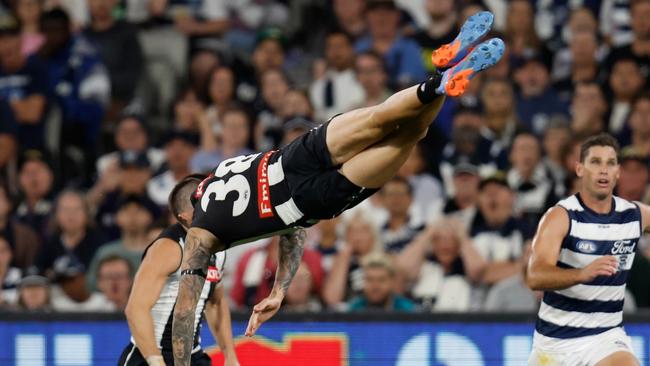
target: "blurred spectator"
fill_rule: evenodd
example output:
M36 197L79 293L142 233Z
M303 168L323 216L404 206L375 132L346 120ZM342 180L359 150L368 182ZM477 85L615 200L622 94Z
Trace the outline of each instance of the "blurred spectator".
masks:
M363 261L363 276L364 281L363 290L361 295L350 300L348 306L348 310L353 312L373 310L378 311L403 311L410 312L416 310L415 304L408 299L395 293L396 270L391 262L390 258L382 254L378 254L367 256Z
M542 150L539 142L535 136L529 133L520 133L515 137L510 152L510 159L512 167L507 174L508 183L515 194L514 211L516 216L527 221L530 227L535 227L546 210L557 202L558 198L555 194L555 187L551 176L542 161Z
M47 70L45 65L36 58L32 57L26 57L21 51L20 46L21 40L20 29L17 22L13 18L5 17L0 20L0 106L0 120L8 125L1 128L17 134L20 149L39 148L44 147L45 120L47 101Z
M191 174L190 161L192 157L195 153L198 142L195 137L185 132L171 131L166 137L164 143L164 147L166 158L166 170L153 178L147 183L147 189L148 195L154 203L162 207L167 206L169 194L177 183L183 178Z
M424 221L434 208L442 203L444 196L443 188L440 182L426 171L425 150L425 144L420 141L412 150L407 159L398 171L397 176L406 179L413 189L410 213L419 221Z
M532 292L524 282L524 275L531 251L531 246L527 245L524 254L520 263L520 270L516 275L506 279L494 285L487 294L484 306L484 311L497 312L535 312L538 308L542 293L540 292Z
M602 0L599 16L599 27L600 33L607 37L608 42L617 47L628 44L633 40L634 36L631 27L630 0Z
M40 273L44 274L51 278L56 262L63 257L72 257L87 269L99 247L106 242L104 236L95 229L88 205L82 193L74 191L67 190L60 193L56 202L52 224L53 228L52 233L41 248L36 259L35 264Z
M559 100L557 93L550 84L550 73L548 61L539 55L525 57L519 60L519 64L514 70L514 78L519 88L516 98L517 112L517 116L519 121L523 127L531 131L537 136L542 136L544 131L548 124L550 119L555 115L568 115L567 106Z
M134 272L130 262L123 257L115 255L104 257L99 263L97 269L97 288L106 298L111 303L112 303L117 311L123 311L126 306L133 281Z
M71 30L76 32L79 31L88 24L90 20L90 16L88 8L88 0L45 0L45 10L48 11L57 8L63 9L69 16L71 20Z
M242 307L251 307L258 303L269 294L273 286L275 279L275 272L277 268L278 254L279 236L274 236L265 246L251 249L241 256L237 264L233 287L230 293L231 297L236 305ZM303 259L311 275L311 286L315 294L318 293L323 283L323 273L320 256L316 251L305 248Z
M255 126L255 145L257 150L262 151L269 150L277 147L281 140L282 130L282 122L283 118L282 114L285 100L288 92L290 88L289 81L284 73L278 69L272 69L262 73L260 81L263 105L258 108L257 122Z
M235 88L236 84L235 75L232 69L224 66L220 66L211 71L208 77L207 89L205 93L209 104L205 110L205 115L201 118L206 118L213 131L218 131L221 127L221 120L223 113L235 101Z
M191 172L206 172L214 168L223 161L239 155L247 155L253 152L248 147L250 132L250 118L246 111L236 106L232 106L222 112L220 132L216 133L203 123L202 128L202 138L200 150L197 151L190 160Z
M124 107L131 101L142 74L143 66L143 56L135 27L123 21L117 19L114 9L120 0L88 0L91 21L88 27L84 29L83 34L97 49L110 77L111 105L107 117L110 123Z
M381 238L385 251L392 253L400 252L424 227L421 220L410 215L409 211L413 202L413 188L405 178L395 177L386 182L380 191L382 202L389 214L388 220L383 225L380 232Z
M387 66L387 71L389 78L389 84L397 89L402 89L426 78L426 72L422 60L419 46L413 40L403 37L399 31L400 12L392 0L368 0L366 20L367 18L370 35L359 40L356 45L356 51L361 52L373 50L383 57Z
M537 2L535 12L535 30L537 34L552 50L557 51L563 45L566 38L566 34L570 25L570 17L573 10L582 6L592 6L594 10L598 10L599 4L592 4L601 2L589 1L577 1L573 2L569 1L550 1L546 2ZM588 8L582 8L588 11L592 11Z
M569 77L573 68L574 58L572 47L577 46L581 57L588 55L584 52L589 47L581 47L574 38L579 34L589 34L594 36L597 43L597 51L589 56L598 60L598 62L602 61L609 50L608 44L604 42L599 42L599 37L601 33L598 30L598 24L593 13L589 8L583 7L579 7L572 10L569 20L568 27L565 29L564 36L567 46L557 51L554 56L554 61L552 69L552 79L556 81ZM579 61L578 64L583 64Z
M344 229L343 242L337 253L323 287L322 297L328 307L335 307L355 296L361 294L363 287L363 271L361 267L361 263L364 257L371 253L383 251L383 244L380 239L380 235L371 218L360 210L356 215L346 220Z
M614 62L609 80L609 85L613 94L610 106L611 112L607 126L610 132L615 135L619 134L623 129L631 111L634 98L641 92L645 82L642 76L640 68L634 59L630 58L621 58Z
M316 295L314 297L314 282L308 266L305 262L301 262L292 281L287 291L283 307L283 311L288 312L317 312L322 310L322 306Z
M283 127L283 137L281 145L285 146L304 134L313 128L318 127L319 124L317 124L307 119L300 116L296 116L285 121Z
M407 292L421 304L423 308L429 311L468 311L471 306L471 284L479 282L485 269L486 263L468 236L467 231L462 222L454 219L443 218L430 226L401 252L398 257L398 264L405 277Z
M39 21L40 17L43 11L44 0L16 0L14 4L14 11L19 21L21 28L22 37L21 46L21 53L26 56L36 53L44 41L44 35L40 32Z
M96 275L99 273L97 269L99 264L104 258L115 255L120 256L128 260L135 271L139 267L144 250L149 243L148 231L153 221L154 216L149 206L149 202L142 197L135 195L127 195L120 200L119 204L119 208L116 215L116 222L120 230L120 235L119 239L105 244L96 252L88 268L88 276L87 283L89 289L95 289L97 284Z
M557 197L565 197L565 189L564 184L567 174L562 157L562 154L571 137L571 131L563 120L559 119L552 119L544 132L542 143L543 153L542 162L549 173L555 187L554 192Z
M571 104L571 130L572 134L581 138L585 138L603 131L606 127L606 117L608 110L608 105L602 90L596 82L581 82L576 85Z
M49 217L52 209L52 204L50 198L54 188L54 175L48 159L41 151L35 150L27 150L22 154L19 172L19 183L22 199L16 208L15 215L18 220L32 228L42 237L46 236Z
M629 121L630 133L630 137L629 144L632 145L637 152L647 158L650 158L650 94L643 94L637 98L633 106Z
M298 15L298 19L294 19L287 8L294 5L292 2L284 3L275 1L259 0L240 0L238 1L226 1L229 10L230 28L226 35L230 47L230 51L239 54L249 54L254 45L256 30L263 27L282 27L286 29L287 25L295 21L299 22L302 17ZM311 2L299 2L297 6L304 4L309 5ZM312 31L317 31L317 29L312 28Z
M647 157L639 153L632 147L628 147L623 149L620 155L619 162L620 166L619 177L616 188L616 195L624 199L631 201L643 201L648 191L648 185L650 181L649 161Z
M197 135L198 136L200 132L200 119L205 117L204 105L197 92L191 88L186 88L180 92L173 104L173 117L172 115L173 128L185 132Z
M580 31L572 35L569 48L571 61L570 68L566 76L556 82L554 86L562 100L569 100L574 91L576 84L580 82L597 81L599 76L599 66L597 57L598 41L596 34L589 31Z
M453 167L453 176L452 180L453 190L453 195L435 209L427 219L428 222L435 222L442 216L448 216L460 220L467 229L473 220L476 213L479 194L480 177L478 168L473 164L461 162Z
M142 116L127 114L120 118L115 126L114 141L117 151L111 152L103 155L97 160L96 167L100 181L104 179L113 180L119 168L119 161L120 153L126 151L135 151L145 153L151 165L152 171L157 171L164 161L165 156L163 151L150 145L146 124Z
M301 89L289 89L286 94L281 113L282 117L284 117L286 123L287 120L293 117L302 117L306 119L312 120L314 119L315 111L307 92ZM319 124L325 121L319 121ZM328 119L332 117L331 115Z
M650 19L650 1L646 0L629 0L629 10L622 4L628 2L624 0L613 1L619 9L609 14L611 16L615 16L617 12L629 12L630 17L620 18L627 20L628 18L632 29L632 34L626 38L624 42L616 42L616 38L614 38L614 46L619 46L611 51L607 59L607 65L613 69L618 60L623 59L632 58L639 66L642 77L646 79L646 83L650 83L650 25L647 20ZM605 4L602 9L605 10Z
M88 291L86 287L86 279L87 277L86 268L73 257L68 256L60 258L55 265L54 271L55 275L55 283L50 289L52 307L55 311L66 312L110 312L115 310L115 306L101 293Z
M319 121L324 121L336 115L350 110L362 103L364 96L363 89L355 77L353 70L355 59L352 37L342 31L332 31L325 38L325 57L327 64L327 69L325 75L312 83L309 92L311 101L316 111L315 118Z
M337 228L341 221L340 216L336 217L328 220L322 220L317 223L315 227L317 228L319 234L316 240L315 250L318 251L321 257L321 265L326 276L332 268L334 258L335 258L338 251L339 243L338 231Z
M61 113L60 141L54 141L61 153L61 174L66 181L73 178L81 179L82 182L87 182L94 167L97 150L97 145L100 128L110 97L110 80L98 54L87 41L80 37L71 34L70 19L62 9L54 9L44 13L41 19L41 29L45 36L45 42L39 51L39 56L47 63L49 76L48 81L48 89Z
M4 237L0 236L0 308L6 305L16 304L17 300L17 288L20 283L22 276L22 271L18 268L12 266L13 258L13 249L8 241Z
M515 133L518 127L515 102L514 91L512 85L505 79L488 79L483 85L481 92L481 103L485 118L485 128L482 129L482 133L490 138L492 141L497 142L503 147L510 146Z
M535 30L535 17L533 5L529 0L514 0L509 2L508 7L505 33L506 37L505 41L512 56L521 57L531 52L541 52L543 44Z
M96 220L99 225L105 232L109 239L113 240L119 238L119 230L116 225L116 213L118 210L121 198L131 195L140 197L142 203L146 205L155 214L160 213L157 207L147 195L147 185L152 175L152 171L150 163L145 154L128 150L119 153L119 167L109 174L105 174L105 179L100 180L88 194L88 199L96 208Z
M480 187L479 206L479 211L472 222L470 232L473 241L481 257L488 263L481 281L485 284L490 285L517 274L520 269L520 263L526 240L530 239L531 234L525 223L513 217L514 194L509 186L503 173L498 173L482 180Z
M367 0L334 0L333 3L334 12L336 17L338 27L356 39L358 39L367 33L367 26L366 17L364 16Z
M451 142L444 147L439 168L447 197L454 197L453 174L454 166L460 163L469 163L478 167L479 174L485 176L493 173L498 170L506 169L507 163L507 157L502 144L496 140L492 131L485 124L485 120L479 109L475 108L459 106L454 114ZM497 102L496 106L490 107L499 110L510 109L502 102ZM494 84L494 89L502 88L496 84ZM507 130L512 129L514 134L514 125ZM493 98L489 96L486 100ZM490 87L490 83L485 86Z
M21 223L10 215L12 208L11 201L5 185L0 182L0 236L8 243L11 248L11 255L12 259L10 265L24 270L33 264L35 258L41 246L41 241L36 232L27 225Z
M20 281L18 293L18 306L20 310L27 311L51 311L52 309L49 282L46 277L32 275L24 278Z
M198 50L191 58L188 72L190 86L187 90L191 91L202 101L208 100L208 90L206 81L210 80L210 74L221 66L222 62L219 56L215 52L207 50ZM182 96L187 92L181 92Z
M392 94L388 88L388 78L386 66L382 57L373 51L367 51L358 54L355 63L355 70L357 78L364 91L365 99L358 107L370 107L381 103Z
M425 0L426 11L430 19L428 27L419 31L415 34L413 38L419 45L421 49L421 59L425 61L425 66L428 72L435 70L435 66L432 64L431 59L432 52L445 44L450 43L454 40L458 33L457 23L458 17L457 6L453 0Z
M18 149L17 132L18 127L16 122L12 115L11 108L7 103L0 102L0 115L3 119L3 123L0 124L0 180L9 182L14 194L16 189L15 178L15 162Z

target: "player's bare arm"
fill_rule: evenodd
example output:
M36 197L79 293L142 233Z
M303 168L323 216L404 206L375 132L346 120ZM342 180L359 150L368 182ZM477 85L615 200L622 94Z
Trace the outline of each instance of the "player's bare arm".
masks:
M563 239L569 231L569 220L567 212L562 207L554 207L547 212L541 220L536 234L533 240L531 257L529 261L526 276L526 283L533 290L561 290L580 283L589 282L599 276L610 276L616 273L618 265L617 259L612 256L603 256L581 269L568 269L556 267Z
M194 316L199 298L206 279L209 260L218 242L215 236L203 229L197 228L191 228L188 232L184 249L184 255L181 267L181 275L177 300L174 309L174 317L172 331L172 342L175 364L177 366L190 366L190 360L193 342L194 324Z
M230 312L227 298L224 294L224 288L220 284L214 291L208 302L204 311L208 325L212 334L217 341L221 351L224 355L225 361L225 366L237 366L239 365L235 350L232 332Z
M251 315L245 335L248 336L253 336L260 326L264 322L271 318L279 309L288 288L301 262L304 249L304 243L306 235L304 229L300 229L291 234L282 236L279 245L279 258L275 281L273 288L269 296L263 300L253 308L253 314Z
M160 296L163 287L169 275L176 271L181 261L181 250L178 244L171 239L161 238L156 241L148 250L146 255L136 274L131 292L125 311L129 327L136 344L142 355L152 365L157 365L152 362L159 362L158 365L164 365L160 351L155 341L154 326L151 310Z
M639 207L641 212L642 222L642 227L644 232L646 232L650 231L650 206L647 205L642 203L636 202L636 203Z

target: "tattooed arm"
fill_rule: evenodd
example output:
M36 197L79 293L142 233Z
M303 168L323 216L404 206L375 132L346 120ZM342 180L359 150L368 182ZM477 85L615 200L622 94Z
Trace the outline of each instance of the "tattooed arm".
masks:
M279 245L279 259L273 288L269 296L256 305L250 318L245 334L247 336L253 336L262 323L271 318L279 309L288 288L301 262L304 248L304 243L306 234L302 228L293 233L282 236Z
M190 366L190 359L193 346L195 314L197 304L205 282L209 260L218 241L212 234L203 229L193 228L188 231L184 248L183 259L181 267L181 275L178 294L174 310L172 333L172 341L175 366Z

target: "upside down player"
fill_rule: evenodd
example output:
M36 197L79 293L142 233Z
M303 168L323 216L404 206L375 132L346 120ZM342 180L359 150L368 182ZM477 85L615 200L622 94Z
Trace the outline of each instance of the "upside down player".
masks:
M633 366L638 364L632 352L631 342L622 327L623 306L627 276L633 262L640 237L650 226L650 207L639 203L626 201L612 194L619 177L618 144L613 137L603 134L588 139L582 144L580 158L575 171L582 182L579 192L561 201L547 212L540 222L533 244L532 255L527 268L526 281L531 289L545 291L538 315L529 365Z
M302 256L304 231L295 229L310 226L321 219L329 219L356 205L371 195L395 175L419 140L423 138L442 105L445 95L456 96L463 94L470 79L478 72L495 64L502 56L505 48L502 40L495 38L479 44L480 40L490 29L494 17L488 12L480 12L467 19L455 41L434 52L433 61L440 67L452 67L443 73L437 72L427 81L394 94L380 105L356 110L334 117L328 122L312 130L280 150L229 159L221 163L213 172L212 176L200 185L194 198L198 200L191 228L188 232L177 303L174 311L173 346L176 366L187 366L192 346L193 316L210 255L258 237L281 234L279 262L274 285L270 295L254 307L246 332L251 337L261 324L277 312Z
M204 179L205 175L190 175L179 182L169 195L169 207L178 222L168 227L145 250L142 263L136 275L131 294L125 311L132 336L131 343L123 350L118 366L173 366L171 334L172 313L178 289L180 267L186 231L190 225L194 209L190 199L199 183ZM198 328L205 313L211 331L225 357L225 366L238 366L232 334L229 308L221 282L226 252L220 252L211 257L207 280L198 298L201 304L193 319ZM201 350L199 328L193 336L191 366L211 366L210 357Z

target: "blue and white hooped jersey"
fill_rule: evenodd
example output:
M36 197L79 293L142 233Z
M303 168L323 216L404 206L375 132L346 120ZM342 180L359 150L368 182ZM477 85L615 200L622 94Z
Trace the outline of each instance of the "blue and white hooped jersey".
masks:
M585 206L578 195L572 195L557 204L567 210L570 221L569 231L563 240L557 264L561 268L583 268L602 256L611 255L617 257L619 264L618 271L613 276L600 276L588 283L578 284L562 290L546 291L538 313L536 332L544 336L563 339L580 337L598 334L622 325L623 307L627 276L633 262L639 239L642 233L642 223L640 209L636 204L614 196L611 213L599 214Z

